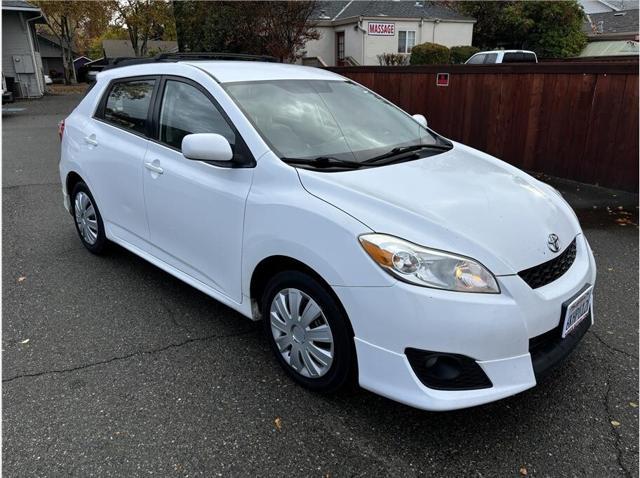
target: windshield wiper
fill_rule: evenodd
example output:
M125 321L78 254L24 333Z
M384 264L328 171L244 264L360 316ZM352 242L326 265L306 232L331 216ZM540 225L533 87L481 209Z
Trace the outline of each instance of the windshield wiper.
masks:
M336 167L359 168L365 166L363 163L341 159L329 156L322 156L308 159L302 158L296 158L284 157L280 159L289 164L309 165L310 166L323 168L324 167Z
M410 153L414 154L423 149L430 149L440 151L447 151L453 148L449 145L427 144L422 144L420 145L414 145L394 148L386 153L371 158L364 161L362 164L369 164L376 163L383 160L392 158L397 159L401 159Z

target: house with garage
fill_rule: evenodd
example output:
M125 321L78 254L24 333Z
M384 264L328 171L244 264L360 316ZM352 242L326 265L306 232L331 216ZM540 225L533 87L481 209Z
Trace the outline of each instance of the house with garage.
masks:
M25 1L13 0L2 0L2 71L8 90L17 98L23 97L28 98L40 97L44 94L45 86L43 68L35 27L36 23L45 23L45 19L39 7Z
M312 21L320 36L318 40L311 40L305 45L302 64L326 66L359 65L379 65L378 56L387 53L410 54L412 47L417 44L427 42L439 43L448 47L472 44L474 19L460 14L445 5L427 1L319 1L312 17Z
M59 39L54 35L44 32L39 32L37 33L40 50L40 55L42 59L43 69L44 73L50 76L54 81L58 80L62 81L64 78L64 73L62 48ZM78 55L75 45L71 45L72 53L72 58L76 58Z

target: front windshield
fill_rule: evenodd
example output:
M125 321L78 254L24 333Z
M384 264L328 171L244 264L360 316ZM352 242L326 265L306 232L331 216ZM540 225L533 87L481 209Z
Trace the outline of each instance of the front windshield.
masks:
M307 158L330 157L351 161L362 162L396 148L419 145L449 145L444 140L420 125L406 114L382 98L353 83L345 81L299 80L279 80L235 83L226 84L225 88L251 121L259 132L281 158Z

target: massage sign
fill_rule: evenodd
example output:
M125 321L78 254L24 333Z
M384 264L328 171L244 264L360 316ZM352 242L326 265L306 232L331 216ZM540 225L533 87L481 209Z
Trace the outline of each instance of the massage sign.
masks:
M368 22L368 35L383 36L395 36L395 23Z

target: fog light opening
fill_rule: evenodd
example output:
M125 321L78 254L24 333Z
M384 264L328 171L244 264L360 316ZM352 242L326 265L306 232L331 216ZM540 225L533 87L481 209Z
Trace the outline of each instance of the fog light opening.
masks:
M426 372L435 378L441 380L456 380L461 374L461 367L459 362L455 357L444 355L435 355L427 358L425 361Z
M463 355L432 351L407 348L405 353L414 372L419 380L425 385L430 388L444 390L467 390L487 388L492 387L492 383L482 369L474 359Z

